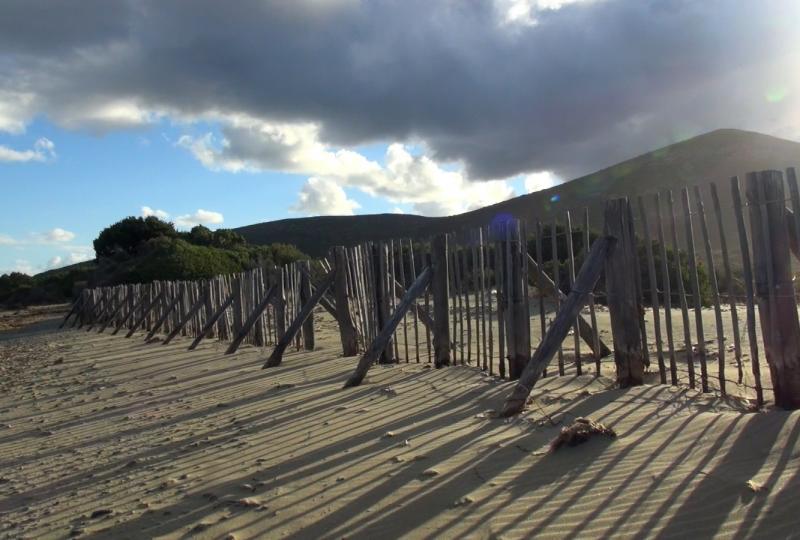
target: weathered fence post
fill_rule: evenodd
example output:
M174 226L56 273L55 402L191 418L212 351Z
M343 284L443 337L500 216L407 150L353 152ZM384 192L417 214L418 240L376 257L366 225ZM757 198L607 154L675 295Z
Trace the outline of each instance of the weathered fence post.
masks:
M278 340L282 339L286 331L286 308L287 304L286 295L286 284L283 269L279 267L275 270L277 274L278 294L275 300L274 306L275 310L276 330L276 336Z
M260 319L263 312L272 301L277 291L277 285L272 285L259 303L249 315L227 349L225 354L232 354L236 351L251 329Z
M518 222L514 221L507 224L510 233L510 240L506 248L507 256L507 273L508 283L506 288L509 296L507 305L509 310L508 325L510 331L507 334L508 343L509 377L512 380L518 379L527 365L530 358L530 338L529 311L523 280L527 280L527 276L523 270L523 252L527 256L527 252Z
M303 304L297 315L284 335L276 345L272 353L262 368L276 367L281 364L283 355L286 349L299 332L301 328L327 290L332 284L337 272L335 267L323 278L315 292L310 297L308 301Z
M701 373L701 387L703 392L709 392L708 381L707 362L704 330L702 316L702 302L696 258L692 218L688 188L682 188L682 199L684 211L688 267L692 298L693 298L696 327L697 343L697 351L700 359Z
M755 318L755 293L753 286L752 266L743 212L743 206L741 189L738 177L734 176L730 179L734 210L736 215L738 236L742 263L743 280L745 288L746 316L746 322L750 354L751 368L753 374L757 407L763 406L763 389L761 383L759 354Z
M637 256L635 241L630 223L629 201L625 197L607 201L605 211L605 234L615 237L619 240L612 256L606 258L605 269L606 289L612 329L615 361L617 370L617 381L622 388L643 384L645 363L640 323L640 318L643 307L636 284L637 280L632 274L637 265L633 259Z
M373 257L375 272L374 286L376 311L378 327L378 333L384 328L390 317L390 307L388 290L389 271L389 267L387 245L382 242L378 242L373 247ZM380 357L379 363L384 364L394 363L393 344L393 339L390 337L383 352Z
M578 313L588 301L604 266L603 262L611 257L617 240L613 237L605 236L595 241L574 282L574 286L560 308L552 325L543 338L532 358L525 368L503 408L501 415L507 417L521 412L533 387L565 338Z
M433 239L431 249L433 275L432 280L432 290L434 314L433 344L434 348L434 364L436 368L450 365L450 339L449 322L448 255L448 240L446 234L440 234Z
M759 173L748 173L747 178L746 195L749 203L752 236L755 288L764 345L774 391L776 405L786 409L800 409L800 325L791 274L789 239L786 224L785 198L782 173L778 171L763 171Z
M377 360L379 356L386 348L392 335L414 301L425 291L429 284L432 276L431 267L426 267L407 291L392 314L361 358L354 372L345 383L344 388L356 386L362 382L371 365Z
M334 291L336 306L336 316L339 328L342 345L343 356L353 356L358 354L358 339L350 308L350 301L347 284L347 273L348 263L345 248L341 246L337 246L333 248L334 266L337 270L334 285Z
M307 272L300 272L300 301L303 306L308 302L312 294L311 290L310 271L310 261L304 261L300 263ZM303 324L302 329L303 344L304 350L310 351L314 350L315 346L314 315L313 311L311 313Z

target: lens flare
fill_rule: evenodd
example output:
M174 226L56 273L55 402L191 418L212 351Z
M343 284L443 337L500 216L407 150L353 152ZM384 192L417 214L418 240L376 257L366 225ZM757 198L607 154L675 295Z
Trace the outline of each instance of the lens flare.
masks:
M765 95L765 99L770 103L778 103L784 100L789 94L789 90L787 86L783 85L784 86L777 86L768 90Z

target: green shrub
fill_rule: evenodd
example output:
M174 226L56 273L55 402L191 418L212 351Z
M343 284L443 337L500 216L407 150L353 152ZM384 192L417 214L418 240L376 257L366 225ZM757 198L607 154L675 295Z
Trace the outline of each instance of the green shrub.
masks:
M98 257L115 255L119 251L133 255L140 244L154 238L162 237L176 237L177 233L173 224L161 220L153 216L144 218L130 216L102 230L98 237L92 244Z

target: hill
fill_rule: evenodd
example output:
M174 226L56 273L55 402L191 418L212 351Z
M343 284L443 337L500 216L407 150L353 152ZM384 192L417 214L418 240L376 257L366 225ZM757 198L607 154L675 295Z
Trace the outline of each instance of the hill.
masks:
M324 254L330 246L402 237L423 238L435 233L485 225L496 215L505 213L534 222L538 220L547 221L567 210L581 210L588 206L593 226L600 227L604 200L616 196L634 197L694 185L705 185L713 181L719 186L723 206L730 206L728 178L735 175L741 176L750 171L800 166L800 143L752 132L724 128L661 148L549 189L513 198L503 202L462 214L440 218L398 214L343 216L328 216L288 219L251 225L235 229L251 243L262 244L277 242L291 243L310 255L317 256Z

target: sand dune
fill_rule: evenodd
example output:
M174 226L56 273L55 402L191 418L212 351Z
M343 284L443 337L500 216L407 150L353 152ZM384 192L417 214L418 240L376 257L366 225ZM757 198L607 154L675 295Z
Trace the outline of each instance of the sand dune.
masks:
M283 367L267 371L259 369L265 352L248 347L227 358L221 344L205 343L192 354L179 339L168 346L86 332L51 330L0 341L0 362L5 374L0 402L0 538L59 538L89 536L100 538L361 538L682 537L786 537L796 534L800 461L800 414L781 411L748 412L744 404L680 387L646 386L624 391L612 389L611 379L589 375L545 378L537 387L528 412L511 422L493 417L511 387L468 366L434 370L416 363L373 368L361 388L341 390L356 358L339 358L337 336L331 320L322 320L314 353L287 353ZM549 444L563 426L582 415L612 427L619 435L548 453Z

